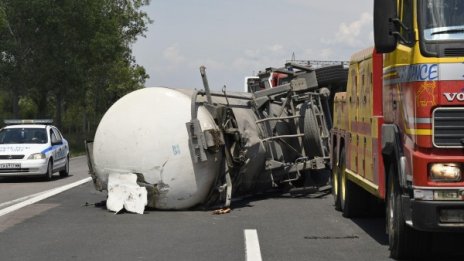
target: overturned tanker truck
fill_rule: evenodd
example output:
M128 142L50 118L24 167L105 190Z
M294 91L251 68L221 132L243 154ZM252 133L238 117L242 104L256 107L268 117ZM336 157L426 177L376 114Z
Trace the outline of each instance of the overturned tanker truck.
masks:
M147 207L166 210L188 209L199 206L229 206L232 198L276 189L292 193L311 193L330 190L330 172L326 170L330 166L329 147L329 129L331 125L330 98L330 89L346 85L347 72L342 65L317 69L288 62L285 67L265 69L250 85L252 92L226 92L225 87L220 93L210 92L204 66L200 68L205 91L156 87L143 88L128 94L116 102L106 113L99 124L93 141L86 141L90 172L96 189L100 191L108 190L108 183L113 175L135 175L138 186L146 188ZM278 80L271 81L269 76L278 74Z

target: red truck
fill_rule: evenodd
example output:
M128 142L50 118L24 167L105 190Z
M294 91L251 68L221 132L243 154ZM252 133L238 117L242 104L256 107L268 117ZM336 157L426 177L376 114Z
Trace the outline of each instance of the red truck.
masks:
M353 54L349 67L347 91L336 93L334 103L334 122L331 134L331 150L332 178L335 207L347 217L361 216L369 212L369 208L375 200L385 204L386 222L390 251L393 258L417 257L424 254L431 234L444 231L460 232L464 231L464 115L464 1L444 0L374 0L374 29L375 47Z

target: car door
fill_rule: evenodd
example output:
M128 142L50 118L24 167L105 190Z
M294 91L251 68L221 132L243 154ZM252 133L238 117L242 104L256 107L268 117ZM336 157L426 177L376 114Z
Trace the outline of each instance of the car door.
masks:
M51 136L51 141L53 148L54 169L60 168L64 166L66 162L66 150L64 142L63 144L63 139L59 131L55 128L51 128Z

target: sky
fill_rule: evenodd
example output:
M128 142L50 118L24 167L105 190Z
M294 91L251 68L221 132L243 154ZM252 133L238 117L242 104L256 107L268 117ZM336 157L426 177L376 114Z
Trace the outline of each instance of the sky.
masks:
M294 55L296 60L315 60L348 61L352 54L373 45L372 14L374 0L198 0L151 0L150 5L143 8L154 22L148 26L145 38L141 37L132 46L136 62L145 68L150 77L146 82L146 87L162 86L193 89L203 89L199 68L202 64L206 67L209 86L214 91L221 91L224 85L230 91L239 91L243 89L244 77L254 75L268 67L281 67Z

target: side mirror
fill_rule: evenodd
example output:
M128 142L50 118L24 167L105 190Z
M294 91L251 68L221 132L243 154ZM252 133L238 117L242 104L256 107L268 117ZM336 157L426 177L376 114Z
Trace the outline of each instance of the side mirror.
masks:
M57 142L52 142L52 145L61 145L64 143L61 141L55 141Z
M396 27L394 21L397 16L397 11L396 0L374 0L374 37L375 47L378 53L389 53L395 50L397 43L397 39L395 35Z
M55 136L51 136L51 144L52 146L56 145L60 145L63 144L61 140L56 139Z

